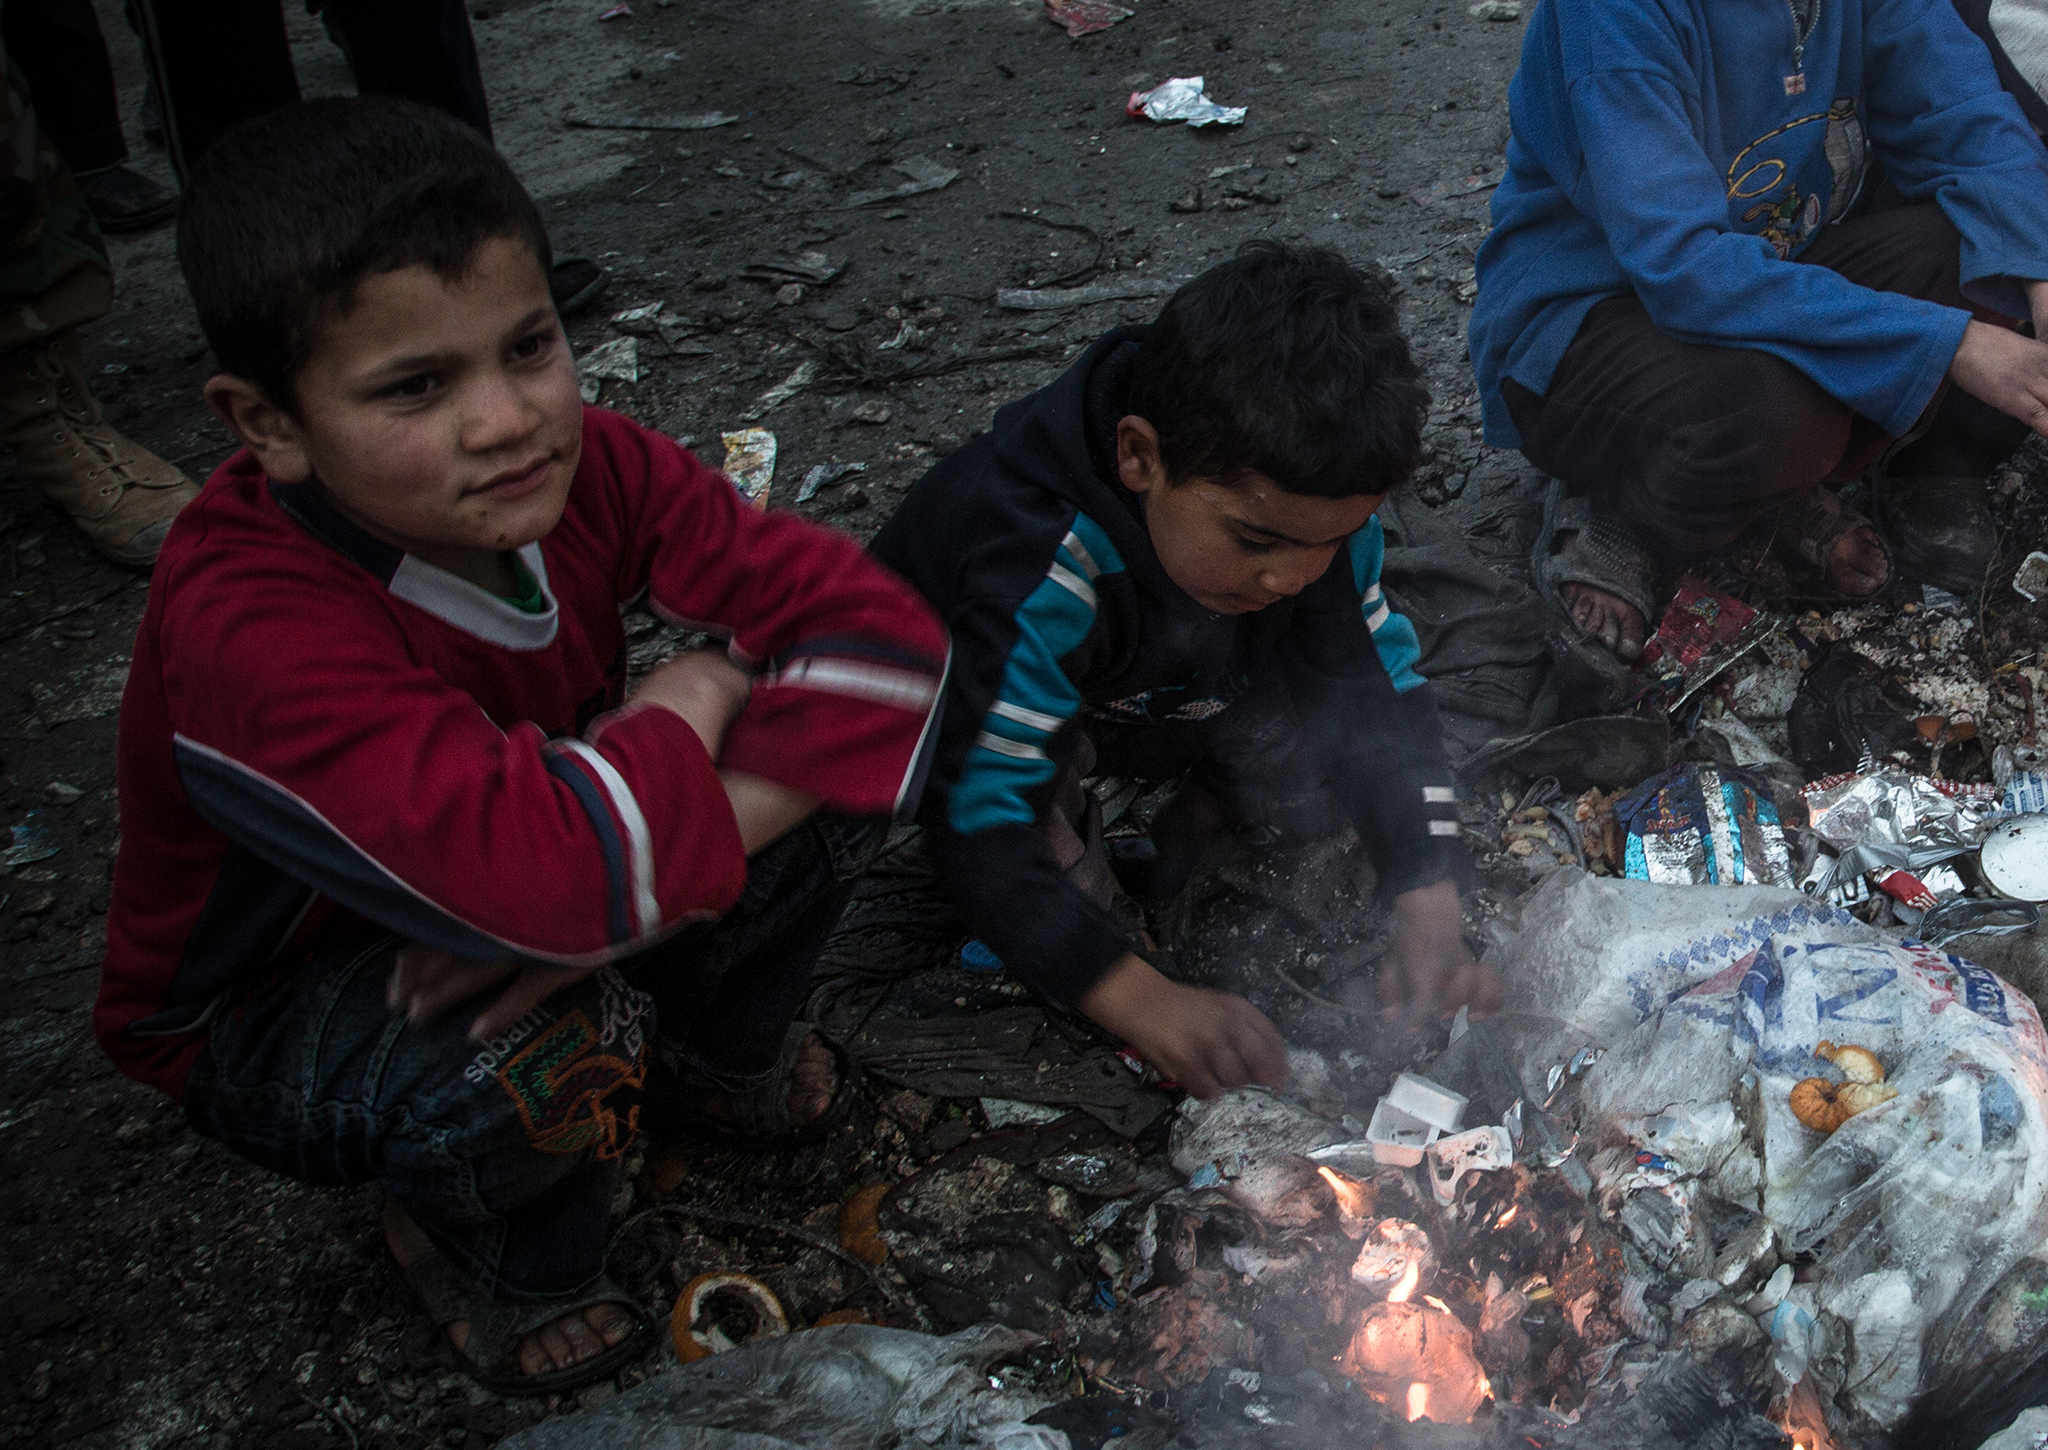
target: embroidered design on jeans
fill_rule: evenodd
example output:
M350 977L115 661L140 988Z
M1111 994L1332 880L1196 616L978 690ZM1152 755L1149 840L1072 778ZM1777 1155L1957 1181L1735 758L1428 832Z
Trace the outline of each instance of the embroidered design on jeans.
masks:
M601 1033L581 1009L566 1013L500 1069L496 1078L517 1107L531 1143L541 1151L568 1155L592 1149L600 1160L620 1157L634 1134L639 1110L637 1092L646 1078L645 1055L636 1017L629 1030ZM634 1096L623 1116L608 1100L623 1088ZM606 1010L607 1027L618 1028L620 1018ZM607 1049L626 1046L631 1041L630 1057Z

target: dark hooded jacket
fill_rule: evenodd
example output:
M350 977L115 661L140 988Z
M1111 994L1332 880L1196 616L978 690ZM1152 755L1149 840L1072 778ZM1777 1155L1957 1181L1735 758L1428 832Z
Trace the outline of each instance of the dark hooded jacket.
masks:
M1147 533L1140 500L1117 479L1115 438L1144 326L1108 332L1050 386L1000 409L991 428L929 470L874 540L873 551L935 604L952 632L953 652L933 772L920 810L938 875L972 930L1028 985L1071 1004L1133 946L1111 916L1065 877L1035 823L1049 803L1054 779L1090 726L1194 723L1218 716L1269 671L1277 673L1389 895L1467 873L1453 786L1429 689L1418 674L1415 629L1382 600L1378 577L1385 543L1376 517L1355 534L1324 575L1297 596L1248 615L1220 616L1197 604L1166 575Z

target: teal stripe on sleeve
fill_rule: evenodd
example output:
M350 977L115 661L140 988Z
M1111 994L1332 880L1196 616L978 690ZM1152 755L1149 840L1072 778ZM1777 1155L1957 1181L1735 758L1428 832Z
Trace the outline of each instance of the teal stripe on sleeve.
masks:
M1376 515L1348 541L1355 585L1361 596L1361 610L1383 664L1397 692L1404 694L1426 683L1417 670L1420 654L1418 635L1410 619L1392 610L1382 595L1380 577L1385 551L1384 531Z
M1096 618L1095 580L1125 567L1106 534L1083 515L1078 515L1049 565L1046 577L1026 598L1015 617L1019 636L1005 664L997 694L948 799L948 822L956 832L972 834L1003 824L1030 824L1035 818L1027 794L1052 778L1055 768L1046 748L1054 734L1078 712L1082 700L1059 662L1085 639Z

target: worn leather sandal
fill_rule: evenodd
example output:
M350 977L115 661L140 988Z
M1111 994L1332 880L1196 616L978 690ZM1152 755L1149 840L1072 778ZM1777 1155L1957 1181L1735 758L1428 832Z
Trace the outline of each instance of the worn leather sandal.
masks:
M744 1150L769 1151L811 1143L828 1135L847 1118L858 1090L858 1069L846 1045L813 1024L798 1019L787 1030L776 1068L764 1083L738 1093L701 1082L682 1082L666 1069L650 1077L642 1108L641 1125L651 1138L693 1137ZM799 1125L790 1116L788 1099L794 1072L805 1043L814 1034L835 1061L837 1080L829 1106L813 1121ZM712 1113L707 1105L723 1092L728 1105L727 1111Z
M1833 489L1816 484L1805 496L1778 511L1772 548L1787 565L1789 581L1801 601L1861 603L1877 596L1893 581L1898 565L1884 531L1860 513L1844 504ZM1839 541L1859 528L1870 528L1886 555L1886 580L1865 594L1845 591L1827 582L1827 561Z
M461 1350L446 1342L460 1369L486 1390L505 1396L540 1397L567 1392L611 1376L647 1352L656 1328L642 1307L605 1274L582 1296L558 1302L515 1305L498 1304L479 1286L463 1279L440 1252L431 1249L423 1258L399 1270L445 1337L445 1325L462 1320L470 1325L466 1344ZM607 1303L624 1307L636 1322L632 1333L603 1352L573 1365L533 1374L522 1373L511 1358L523 1337L579 1310Z
M1546 494L1542 522L1532 550L1530 578L1540 597L1584 639L1604 647L1603 642L1579 625L1561 591L1564 584L1577 583L1608 593L1637 610L1643 620L1645 641L1655 631L1656 615L1653 599L1655 563L1636 535L1609 510L1582 496L1566 496L1564 482L1552 479ZM1567 535L1577 536L1567 550L1559 542Z

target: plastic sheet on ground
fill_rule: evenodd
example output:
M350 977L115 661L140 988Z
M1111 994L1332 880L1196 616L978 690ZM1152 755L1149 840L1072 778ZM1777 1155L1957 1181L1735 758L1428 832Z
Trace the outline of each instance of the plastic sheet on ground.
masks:
M584 1414L543 1422L505 1440L499 1450L797 1450L865 1450L885 1444L913 1447L973 1447L1028 1444L1017 1423L1052 1402L1046 1397L992 1383L991 1370L1042 1343L1037 1335L995 1326L979 1326L944 1338L872 1326L845 1324L752 1344L664 1373Z
M1555 877L1524 901L1519 930L1494 956L1510 985L1509 1035L1520 1043L1522 1080L1541 1085L1547 1064L1580 1043L1606 1050L1582 1082L1580 1131L1590 1139L1634 1144L1633 1171L1606 1183L1625 1231L1653 1223L1671 1231L1661 1244L1638 1230L1631 1237L1672 1287L1707 1277L1730 1289L1774 1338L1777 1370L1790 1383L1811 1376L1841 1438L1858 1445L1900 1422L1919 1395L1959 1402L1989 1373L2007 1373L2048 1349L2048 1145L2048 1041L2034 1005L1995 975L1953 956L1884 936L1835 909L1788 892L1675 886ZM1840 1076L1814 1054L1821 1039L1858 1044L1878 1055L1899 1095L1824 1135L1799 1125L1787 1102L1796 1080ZM1747 1228L1755 1250L1731 1265L1725 1248ZM1756 1284L1757 1274L1797 1262L1806 1268Z

